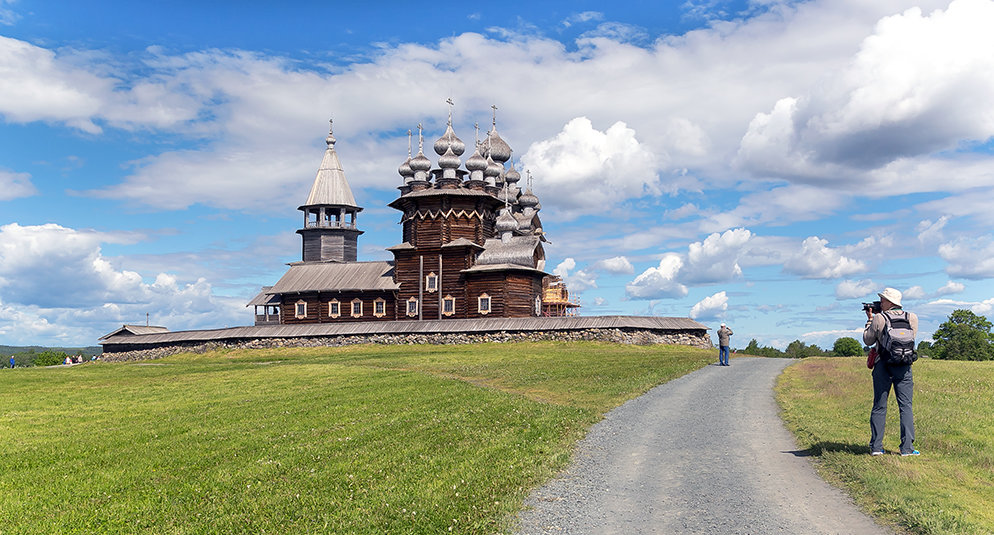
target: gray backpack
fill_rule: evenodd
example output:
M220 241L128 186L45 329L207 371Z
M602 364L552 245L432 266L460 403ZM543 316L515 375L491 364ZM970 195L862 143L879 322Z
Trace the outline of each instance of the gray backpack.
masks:
M906 312L900 311L901 315L892 317L886 312L882 314L885 321L885 327L879 345L879 352L886 365L910 365L918 358L915 348L915 336Z

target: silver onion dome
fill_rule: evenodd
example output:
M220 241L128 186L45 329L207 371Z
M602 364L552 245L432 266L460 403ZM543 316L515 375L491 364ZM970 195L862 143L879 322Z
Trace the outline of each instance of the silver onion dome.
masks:
M511 165L505 175L505 181L513 186L515 184L521 179L521 175L514 167L513 160Z
M488 164L486 159L482 157L478 146L472 156L467 160L465 165L467 170L471 172L477 171L481 172L485 170Z
M406 180L412 179L414 175L414 171L411 166L412 159L409 155L406 160L398 167L398 173Z
M442 155L440 155L438 162L439 167L443 169L456 169L460 166L461 162L458 156L454 152L451 146L449 146Z
M493 159L501 164L503 164L511 158L511 148L500 136L494 126L488 135L486 144L487 144L489 154Z
M513 216L508 208L502 208L500 214L496 220L496 230L501 233L516 231L519 227L518 220Z
M535 196L530 188L523 193L518 197L518 203L524 208L531 207L533 208L539 204L539 200L537 196Z
M440 156L444 155L447 150L451 149L455 156L461 156L465 150L465 143L460 140L455 134L450 123L447 126L445 133L437 140L435 142L433 147L435 152Z
M489 185L496 185L497 178L499 177L503 169L501 165L495 162L489 155L486 161L487 165L483 172L485 179Z
M419 152L418 155L413 158L410 165L415 172L420 171L426 171L430 170L431 166L431 161L422 153L424 152Z

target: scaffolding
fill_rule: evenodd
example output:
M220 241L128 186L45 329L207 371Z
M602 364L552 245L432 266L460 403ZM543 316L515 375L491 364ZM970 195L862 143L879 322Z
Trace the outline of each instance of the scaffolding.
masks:
M550 317L572 316L576 316L581 305L577 302L571 301L565 284L559 276L551 275L543 278L542 315Z

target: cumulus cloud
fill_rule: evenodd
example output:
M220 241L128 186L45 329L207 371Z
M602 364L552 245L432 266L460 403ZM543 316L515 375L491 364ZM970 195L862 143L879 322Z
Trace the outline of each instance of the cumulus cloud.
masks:
M984 0L955 0L944 10L937 10L925 16L919 7L880 19L873 33L865 39L849 66L807 93L783 96L769 112L756 114L742 139L738 155L738 164L759 174L771 175L804 182L853 180L853 170L873 170L903 159L913 158L956 147L962 140L985 140L994 135L994 115L975 111L994 108L994 57L987 52L994 48L994 34L988 30L994 19L994 3ZM899 183L905 190L930 187L904 179Z
M613 274L634 274L634 268L627 258L623 256L618 256L595 262L590 268L594 270L604 271Z
M722 282L741 277L743 273L738 261L743 254L746 246L753 236L752 232L744 228L738 228L720 233L711 234L702 242L691 243L688 247L684 280L688 282L699 283Z
M688 295L688 288L677 280L677 276L684 264L680 255L673 253L666 253L661 259L657 267L651 267L647 269L626 286L626 293L630 298L638 299L678 298Z
M75 336L79 341L79 332L84 332L91 341L117 323L142 321L146 313L174 329L215 325L219 322L244 323L247 316L242 301L214 296L211 285L204 279L182 282L172 275L160 272L151 283L145 282L139 273L114 268L112 262L101 254L101 243L122 243L122 238L110 234L72 229L53 224L26 227L14 223L0 226L0 301L4 310L0 315L0 332L22 339L32 331L18 332L20 327L31 324L37 333L52 337Z
M4 201L34 195L37 191L32 183L30 174L26 173L16 173L0 168L0 201Z
M905 290L902 294L904 300L913 300L925 298L927 294L926 293L923 287L919 285L915 285Z
M728 305L728 299L725 291L721 291L703 299L694 305L689 313L689 317L693 319L701 319L716 318L721 316L727 311Z
M541 179L543 187L556 190L562 208L581 210L594 208L601 209L626 199L659 192L658 160L656 156L636 139L635 131L622 122L616 122L605 131L596 130L590 120L585 117L578 117L568 122L556 136L532 144L522 159L523 164Z
M861 261L852 259L843 255L837 250L827 246L827 240L813 236L805 239L801 245L801 250L795 254L784 263L784 271L806 278L817 279L829 279L842 277L867 270L867 265Z
M575 270L577 265L573 258L566 258L554 268L553 273L561 277L565 283L569 291L576 293L580 293L588 289L597 288L596 278L594 275L583 270Z
M860 298L876 293L877 284L871 279L863 279L858 281L850 280L845 280L839 283L836 287L836 297L841 299Z
M994 239L990 235L974 238L962 238L952 242L940 245L938 249L939 254L948 264L945 271L950 275L974 280L994 277Z
M942 231L948 222L950 217L944 215L938 218L934 222L930 220L923 220L917 225L916 230L918 233L918 241L924 244L936 243L942 240Z

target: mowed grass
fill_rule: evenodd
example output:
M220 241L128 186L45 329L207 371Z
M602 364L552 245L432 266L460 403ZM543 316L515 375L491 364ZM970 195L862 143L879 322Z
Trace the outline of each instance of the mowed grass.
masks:
M878 457L869 456L869 414L872 402L872 382L864 358L809 358L785 370L778 383L777 393L788 427L794 431L800 446L818 457L820 468L829 479L843 484L868 511L912 533L933 534L994 534L994 362L970 362L919 360L914 366L914 409L916 429L916 446L923 454L918 457L901 457L897 455L900 439L897 402L891 392L884 445L889 454Z
M660 383L690 372L713 360L713 352L670 346L636 347L602 343L523 343L446 346L372 346L215 352L134 363L95 363L68 368L22 369L0 372L0 533L506 533L529 490L566 465L573 445L604 412Z

